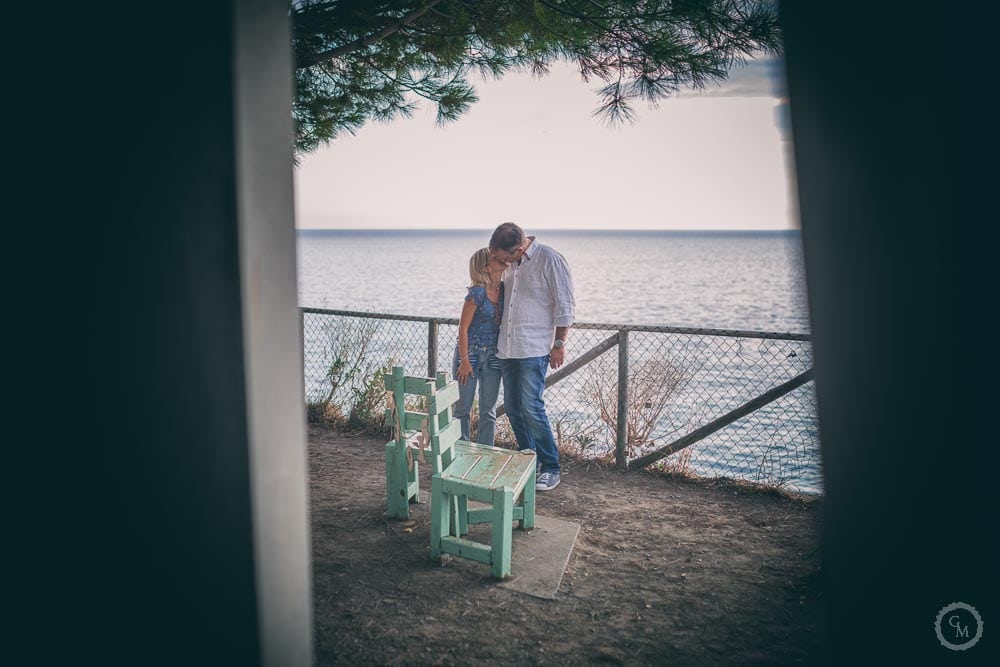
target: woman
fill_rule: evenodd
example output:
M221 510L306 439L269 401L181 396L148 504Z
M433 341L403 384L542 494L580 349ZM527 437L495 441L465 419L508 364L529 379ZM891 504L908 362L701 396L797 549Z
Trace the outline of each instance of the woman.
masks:
M501 382L500 362L495 355L502 310L502 287L500 279L505 267L491 258L489 248L481 248L470 257L469 268L472 284L468 289L460 319L458 338L453 365L453 374L459 381L460 397L456 405L454 415L460 422L462 440L470 441L470 415L478 383L479 391L479 408L478 443L492 446L494 442L496 418L496 408Z

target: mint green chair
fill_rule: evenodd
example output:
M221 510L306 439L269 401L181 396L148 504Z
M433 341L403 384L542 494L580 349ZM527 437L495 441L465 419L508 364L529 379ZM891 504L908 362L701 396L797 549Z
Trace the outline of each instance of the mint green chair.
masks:
M391 394L391 407L386 413L386 421L393 431L393 438L385 445L386 471L387 517L392 518L409 519L409 505L419 502L420 495L419 472L421 462L427 463L426 455L430 448L430 416L426 411L426 401L432 394L452 401L439 414L435 415L438 431L452 422L450 406L458 399L457 383L449 389L446 376L442 382L443 394L437 387L435 378L405 376L402 368L394 367L392 373L383 375L385 389ZM454 459L454 451L444 447L438 455L432 455L432 472L438 473ZM405 409L407 403L425 403L418 409ZM439 400L442 405L447 401Z
M433 471L430 498L431 528L431 558L437 560L445 553L490 564L492 576L500 580L510 575L513 521L518 521L520 530L531 530L535 525L535 452L522 452L470 443L459 439L460 425L452 416L451 407L458 399L458 384L441 371L433 378L406 376L402 368L394 367L391 375L385 375L385 387L392 392L394 408L391 412L394 437L386 446L386 471L388 516L398 518L409 518L409 504L419 499L418 470L420 456L428 452L419 448L421 441L429 451ZM492 523L490 545L465 538L469 524ZM423 397L425 412L405 408L407 395ZM469 509L469 500L485 503L485 508Z

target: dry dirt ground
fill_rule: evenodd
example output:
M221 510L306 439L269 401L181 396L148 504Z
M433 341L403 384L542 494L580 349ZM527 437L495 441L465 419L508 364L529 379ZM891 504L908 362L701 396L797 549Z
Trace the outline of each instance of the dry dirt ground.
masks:
M562 483L556 490L538 494L537 513L582 525L555 601L536 598L495 585L484 564L480 569L431 562L412 534L427 536L426 505L417 506L415 526L385 519L384 440L314 426L309 427L316 665L631 665L814 664L822 661L823 645L819 534L821 501L752 490L734 483L673 479L651 472L624 472L563 455ZM401 538L403 528L413 529L407 540ZM425 501L429 479L421 481Z

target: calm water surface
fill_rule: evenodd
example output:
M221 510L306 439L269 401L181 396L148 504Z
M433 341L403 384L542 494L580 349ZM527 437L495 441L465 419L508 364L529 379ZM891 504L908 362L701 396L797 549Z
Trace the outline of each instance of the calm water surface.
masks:
M566 256L573 274L577 299L577 319L586 322L623 323L796 332L809 332L800 236L798 232L528 231ZM490 230L478 231L300 231L298 235L299 301L301 306L427 316L458 318L468 281L468 259L473 251L488 244Z

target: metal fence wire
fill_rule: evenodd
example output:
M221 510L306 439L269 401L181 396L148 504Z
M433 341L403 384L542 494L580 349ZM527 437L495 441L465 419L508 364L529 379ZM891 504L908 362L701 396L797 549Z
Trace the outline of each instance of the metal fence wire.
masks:
M822 494L811 341L807 334L794 334L588 323L577 323L571 328L564 368L550 372L544 397L546 409L562 450L587 457L617 461L621 465L652 465L682 475L736 479L805 493ZM432 374L436 369L452 372L459 320L302 308L305 390L310 419L384 432L384 392L379 374L398 364L411 374ZM497 445L514 447L514 436L503 413L497 423ZM628 378L620 392L620 372Z

